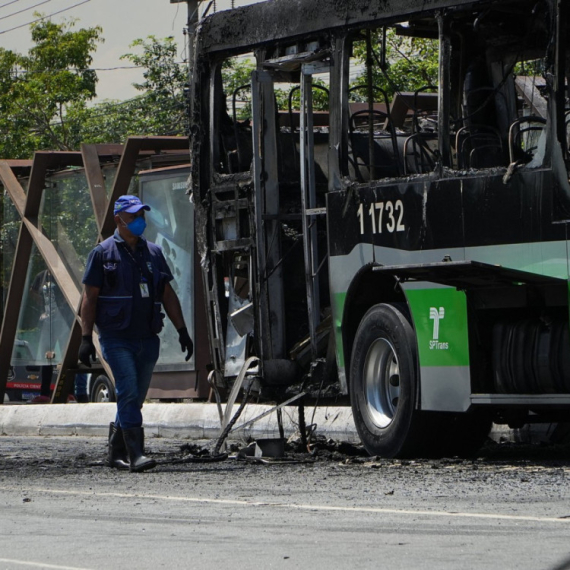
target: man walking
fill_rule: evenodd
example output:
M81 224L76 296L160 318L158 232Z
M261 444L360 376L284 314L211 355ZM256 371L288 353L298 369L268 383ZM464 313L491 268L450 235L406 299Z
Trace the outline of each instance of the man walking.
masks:
M134 196L121 196L114 204L115 233L95 247L90 254L83 279L84 293L81 307L82 341L79 351L79 360L90 367L97 354L92 340L93 326L97 326L103 356L113 372L117 398L117 412L115 422L110 424L109 441L109 466L139 472L155 467L156 461L144 456L144 435L141 409L149 387L154 367L159 355L159 333L163 326L164 315L161 311L162 305L177 330L182 351L186 351L186 361L193 355L193 344L185 324L179 300L170 283L173 277L160 248L142 237L146 224L144 214L151 208Z

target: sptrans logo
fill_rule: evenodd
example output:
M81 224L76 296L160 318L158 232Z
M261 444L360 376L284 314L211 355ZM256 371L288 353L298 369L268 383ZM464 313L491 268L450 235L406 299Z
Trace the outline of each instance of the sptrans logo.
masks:
M449 342L439 342L440 321L444 319L445 315L445 311L444 307L430 307L430 320L433 320L433 330L432 339L429 344L431 350L445 350L449 349Z

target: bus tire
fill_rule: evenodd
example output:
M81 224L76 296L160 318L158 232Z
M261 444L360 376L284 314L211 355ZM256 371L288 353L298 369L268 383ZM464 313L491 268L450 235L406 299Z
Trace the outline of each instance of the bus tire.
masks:
M415 335L411 325L398 305L380 304L369 309L360 323L355 336L350 367L350 393L354 422L362 442L369 454L385 457L405 457L425 455L427 451L423 446L423 417L415 407L418 377L416 369L417 353Z

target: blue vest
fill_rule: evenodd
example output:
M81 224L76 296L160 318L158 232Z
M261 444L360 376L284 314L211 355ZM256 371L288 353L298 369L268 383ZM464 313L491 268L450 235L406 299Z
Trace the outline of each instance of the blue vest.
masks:
M133 296L135 287L139 287L139 282L134 282L131 264L122 260L117 243L112 235L98 245L102 250L104 280L98 298L95 322L100 332L124 330L130 325L134 301ZM145 242L150 254L152 273L153 314L151 324L151 329L153 333L157 334L162 330L164 315L161 311L161 302L167 275L161 272L162 264L162 252L158 246L150 242Z

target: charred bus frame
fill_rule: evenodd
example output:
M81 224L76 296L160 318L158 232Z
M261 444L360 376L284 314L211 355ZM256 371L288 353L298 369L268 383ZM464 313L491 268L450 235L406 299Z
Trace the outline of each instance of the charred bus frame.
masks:
M208 305L210 347L219 385L230 387L250 357L259 364L250 371L261 393L274 398L305 390L334 395L350 395L356 426L368 452L388 456L469 452L482 443L492 420L513 425L565 419L570 407L570 343L568 331L568 229L570 202L568 139L568 6L561 0L365 0L274 0L206 17L196 28L192 91L192 183ZM373 83L374 73L389 74L384 48L389 29L402 36L435 40L439 53L439 84L390 97ZM255 65L250 83L229 89L223 73L231 58L246 54ZM361 84L354 84L356 45L367 54ZM275 97L283 87L289 92L289 112L279 112ZM250 94L239 108L237 90ZM299 94L299 111L293 109L294 91Z

